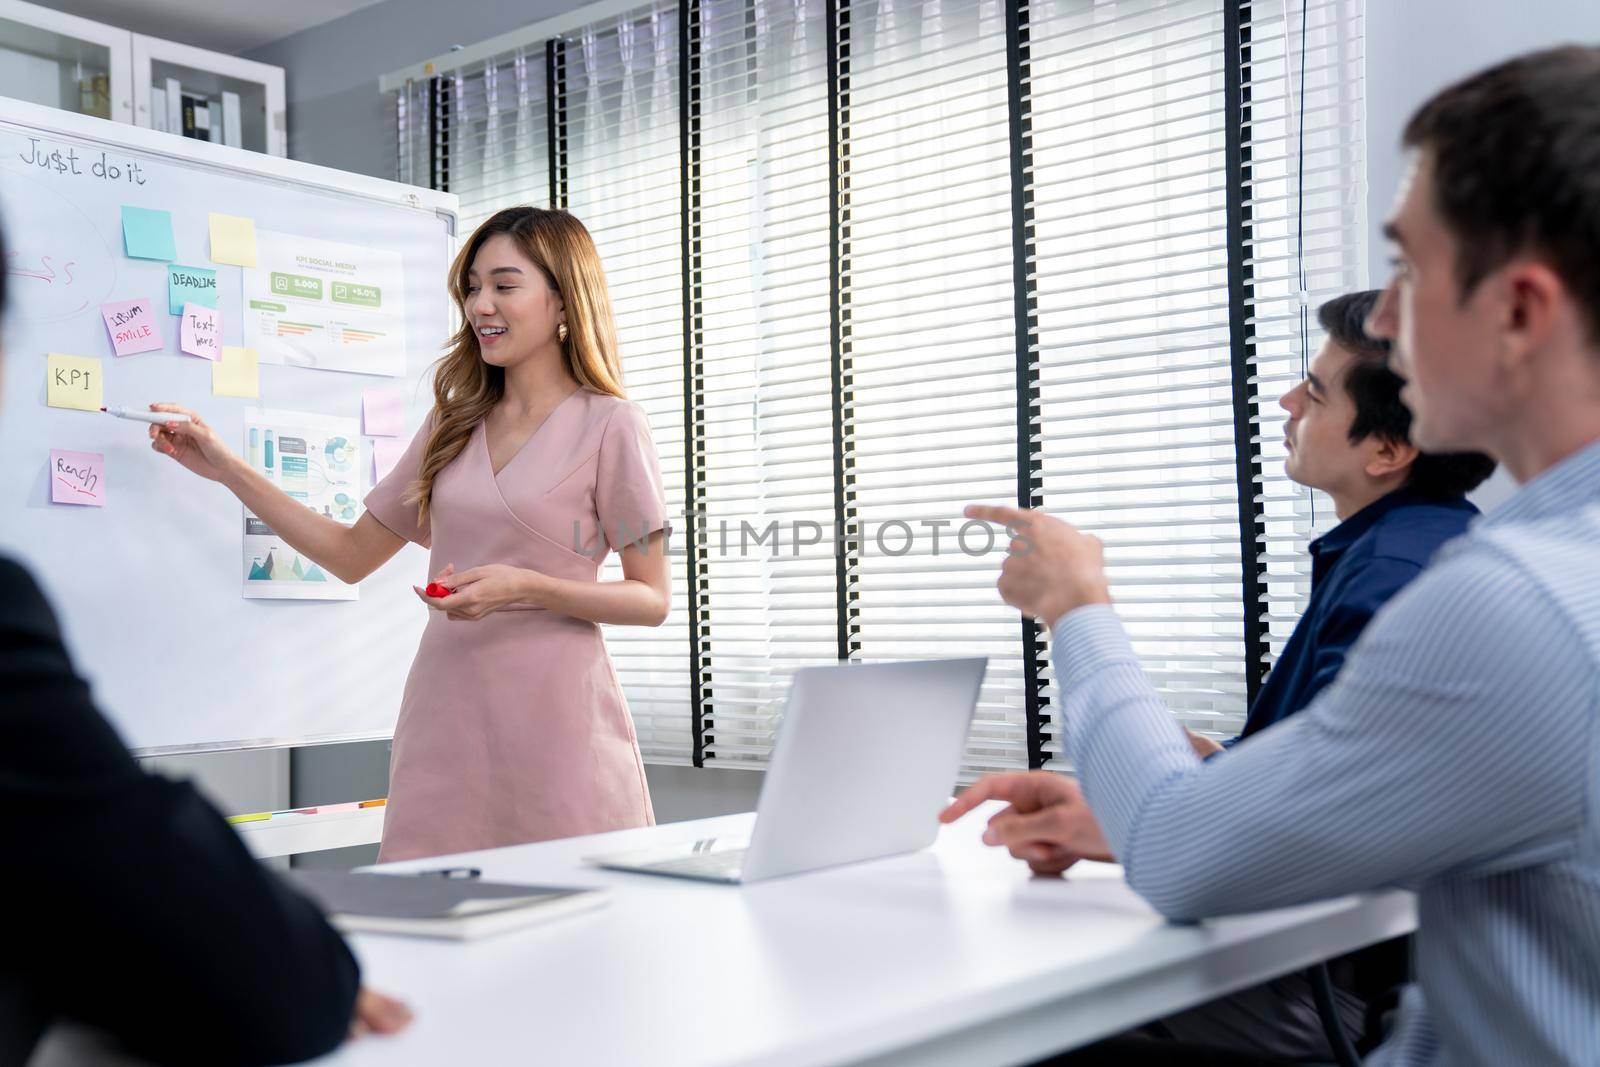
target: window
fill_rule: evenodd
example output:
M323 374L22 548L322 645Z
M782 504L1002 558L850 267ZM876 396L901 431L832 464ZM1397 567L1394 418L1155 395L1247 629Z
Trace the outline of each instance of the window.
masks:
M1000 603L993 586L1007 538L964 524L963 503L1026 501L1068 518L1104 539L1115 597L1144 664L1182 725L1222 736L1236 732L1265 667L1281 648L1308 591L1305 543L1330 521L1329 506L1284 478L1278 396L1297 381L1316 343L1316 302L1363 284L1361 13L1358 0L690 0L531 35L517 47L396 84L399 177L444 186L462 195L464 229L509 203L562 203L589 225L609 273L629 394L650 413L674 521L674 614L660 630L614 628L606 634L650 760L729 765L765 763L793 670L807 664L981 654L990 661L963 773L1041 764L1060 753L1050 716L1057 705L1043 634Z

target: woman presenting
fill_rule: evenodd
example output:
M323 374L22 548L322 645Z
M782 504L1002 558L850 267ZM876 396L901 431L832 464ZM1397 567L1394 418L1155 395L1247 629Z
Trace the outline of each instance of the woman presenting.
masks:
M393 471L367 494L365 514L350 528L296 503L228 449L208 425L176 405L153 405L194 419L151 427L152 446L201 476L221 482L288 544L348 584L361 581L411 540L432 549L430 569L449 596L420 596L431 612L407 681L394 740L381 862L649 825L654 819L631 718L597 624L660 625L670 605L666 514L656 453L642 411L623 397L614 323L602 267L588 231L568 213L520 207L503 210L478 227L452 266L451 290L464 322L434 375L435 407ZM597 581L608 548L620 552L623 580Z

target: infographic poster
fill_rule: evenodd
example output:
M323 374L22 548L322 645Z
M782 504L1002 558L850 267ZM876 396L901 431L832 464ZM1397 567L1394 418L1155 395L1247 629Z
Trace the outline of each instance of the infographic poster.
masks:
M402 258L400 253L260 229L257 233L257 267L243 269L244 346L256 349L261 362L393 377L403 376L407 370Z
M244 453L252 467L296 501L314 512L348 526L354 524L360 513L361 445L360 428L356 419L293 412L253 409L246 411ZM245 508L243 538L243 594L245 598L356 600L359 587L345 584L285 543L268 525Z

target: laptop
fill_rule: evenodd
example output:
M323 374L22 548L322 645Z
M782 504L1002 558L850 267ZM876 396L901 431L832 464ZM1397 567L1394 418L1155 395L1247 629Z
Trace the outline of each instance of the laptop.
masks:
M953 791L987 661L981 657L877 664L844 664L800 669L795 673L784 717L760 795L755 826L748 839L712 837L678 845L586 858L587 863L604 868L727 883L747 883L918 850L932 843L938 832L937 815Z

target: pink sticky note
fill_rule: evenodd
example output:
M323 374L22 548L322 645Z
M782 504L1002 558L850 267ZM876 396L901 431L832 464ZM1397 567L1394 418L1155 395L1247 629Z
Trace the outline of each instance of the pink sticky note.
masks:
M404 453L405 442L401 440L385 439L375 439L372 443L373 448L374 484L384 479L392 470Z
M363 391L364 430L367 435L378 437L393 437L401 435L404 429L404 398L402 392L392 389L370 388Z
M111 338L115 353L119 357L163 348L159 322L154 314L152 301L147 297L101 305L102 315Z
M104 454L52 449L50 453L51 502L64 504L104 506L106 490Z
M221 335L221 313L219 309L192 303L185 303L182 309L180 347L184 353L213 361L219 359Z

